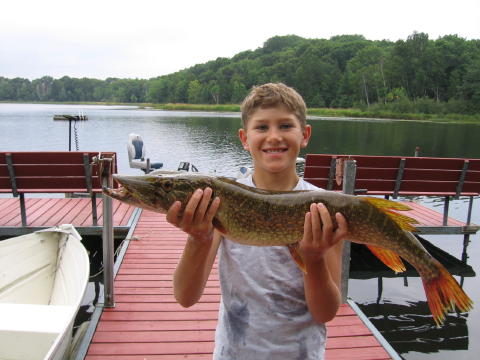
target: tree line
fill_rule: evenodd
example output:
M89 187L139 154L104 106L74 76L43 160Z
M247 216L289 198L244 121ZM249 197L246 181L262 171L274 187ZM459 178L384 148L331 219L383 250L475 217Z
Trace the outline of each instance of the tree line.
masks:
M467 40L455 35L447 35L434 40L429 39L428 34L415 32L405 40L391 41L371 41L360 35L347 35L335 36L328 39L307 39L294 35L278 36L268 39L259 49L243 51L230 58L220 58L170 74L149 79L127 79L109 78L105 80L64 77L57 79L47 76L32 81L21 78L11 79L0 77L0 101L48 101L154 103L224 104L241 102L252 86L267 82L283 82L297 89L303 96L309 107L348 108L352 107L385 109L400 112L443 113L480 113L480 40Z

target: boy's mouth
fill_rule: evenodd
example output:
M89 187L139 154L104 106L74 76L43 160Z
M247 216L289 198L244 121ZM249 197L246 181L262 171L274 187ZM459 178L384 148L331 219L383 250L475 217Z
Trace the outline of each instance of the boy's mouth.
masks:
M271 148L267 149L263 149L262 151L266 153L272 153L270 154L281 153L285 152L289 149L285 148Z

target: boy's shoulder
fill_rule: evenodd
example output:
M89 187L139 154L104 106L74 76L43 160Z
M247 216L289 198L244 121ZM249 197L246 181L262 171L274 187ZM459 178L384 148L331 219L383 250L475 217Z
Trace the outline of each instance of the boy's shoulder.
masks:
M302 178L299 178L299 180L296 187L295 186L294 190L324 190L306 181Z
M306 181L302 178L300 177L298 182L294 189L293 188L294 191L303 190L325 190L323 189L318 187ZM255 187L254 183L253 182L252 174L250 174L244 178L240 178L236 180L238 182L244 185L250 186L251 187Z

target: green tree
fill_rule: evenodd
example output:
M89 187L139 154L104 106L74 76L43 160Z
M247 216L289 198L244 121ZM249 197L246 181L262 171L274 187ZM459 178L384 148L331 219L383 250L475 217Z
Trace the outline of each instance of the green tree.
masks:
M196 104L194 103L199 103L201 92L201 85L199 81L197 80L192 80L188 85L188 102L191 103Z

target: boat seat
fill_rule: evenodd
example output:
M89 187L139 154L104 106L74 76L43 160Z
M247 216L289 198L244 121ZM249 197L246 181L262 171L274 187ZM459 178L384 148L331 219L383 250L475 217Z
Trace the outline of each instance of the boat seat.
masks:
M43 359L50 350L51 346L56 342L69 325L76 310L73 306L0 303L0 341L1 357L8 359L29 359L34 360L39 359Z
M12 331L47 332L48 333L58 333L64 330L65 325L69 323L68 319L72 319L72 313L76 310L74 306L54 305L32 304L0 303L0 334L7 330Z
M129 136L127 147L130 167L139 169L147 173L148 173L154 170L157 170L163 167L163 163L157 162L150 162L150 158L146 158L146 151L144 143L140 135L132 133Z

